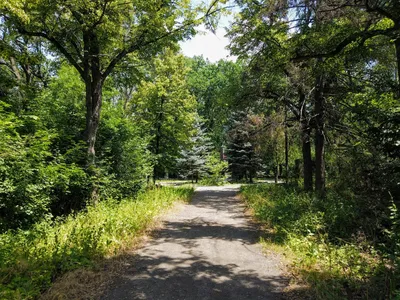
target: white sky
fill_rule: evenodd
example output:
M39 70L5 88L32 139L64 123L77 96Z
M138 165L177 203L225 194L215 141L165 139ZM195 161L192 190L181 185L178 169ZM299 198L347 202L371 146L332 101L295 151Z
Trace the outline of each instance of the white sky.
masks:
M215 62L221 59L234 60L237 58L233 56L230 56L230 52L226 47L229 43L229 39L225 36L226 32L224 28L220 27L216 30L215 34L209 31L205 31L205 33L200 33L195 36L190 40L180 43L182 51L184 55L190 57L203 55L204 58L208 58L211 62ZM202 31L204 31L204 27L202 27Z
M204 58L208 58L211 62L215 62L221 59L236 60L236 56L230 56L230 52L226 48L229 43L229 39L225 36L226 32L225 28L228 27L233 20L232 14L227 16L222 16L219 21L218 27L215 33L210 31L206 30L204 26L200 26L199 29L200 32L190 40L180 43L181 48L184 55L190 57L203 55ZM201 2L205 1L197 0L191 0L194 2ZM228 4L232 4L229 0Z

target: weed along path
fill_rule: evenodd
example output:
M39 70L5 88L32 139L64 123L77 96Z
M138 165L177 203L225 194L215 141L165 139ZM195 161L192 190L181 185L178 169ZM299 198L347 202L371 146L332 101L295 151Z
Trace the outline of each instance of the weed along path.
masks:
M280 299L282 290L286 285L287 281L282 274L279 258L263 256L261 247L257 243L258 233L256 228L244 214L245 207L236 197L238 186L225 186L223 187L201 187L197 189L192 202L182 207L164 218L163 227L156 232L153 238L137 251L133 260L118 277L101 299L158 299L162 300L233 299Z

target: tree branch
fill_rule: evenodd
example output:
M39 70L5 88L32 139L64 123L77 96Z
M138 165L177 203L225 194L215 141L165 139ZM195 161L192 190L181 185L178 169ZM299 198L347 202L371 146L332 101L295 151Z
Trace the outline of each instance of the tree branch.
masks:
M75 68L79 73L84 80L84 74L83 70L79 64L72 56L67 50L65 47L63 47L61 43L53 37L49 36L47 33L41 32L35 32L27 31L25 28L19 27L17 29L19 33L31 36L41 37L47 40L53 44L66 58Z
M93 30L96 26L100 25L104 17L107 7L107 6L109 3L109 1L104 1L103 7L102 8L102 12L98 20L96 22L95 21L91 27Z
M367 11L370 12L376 12L394 21L396 21L396 18L391 14L387 11L377 6L373 7L372 8L369 4L369 0L365 0L365 6Z
M384 30L374 30L358 32L349 36L337 45L336 48L329 52L323 53L319 53L304 55L298 55L292 58L291 57L291 61L296 62L309 59L316 58L323 58L332 57L338 54L343 51L345 47L354 42L360 39L365 42L366 40L379 35L391 36L392 32L393 33L399 30L395 25L394 27Z
M119 62L128 54L140 49L141 48L157 42L182 30L190 26L194 25L196 21L202 20L213 14L215 14L218 10L211 11L211 9L219 0L214 0L210 7L205 15L197 19L182 25L174 30L165 33L160 36L145 42L144 40L146 33L147 35L148 30L143 31L137 39L138 42L133 42L130 47L121 50L111 61L105 70L102 75L104 81Z

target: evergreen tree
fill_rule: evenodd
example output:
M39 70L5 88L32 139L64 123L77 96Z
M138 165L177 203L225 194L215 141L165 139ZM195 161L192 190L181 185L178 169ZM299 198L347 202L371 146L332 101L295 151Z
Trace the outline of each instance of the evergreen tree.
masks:
M231 172L233 181L239 181L244 179L251 183L257 172L261 167L261 161L255 150L255 145L251 138L254 133L255 126L251 121L249 115L244 111L233 113L231 129L228 132L228 143L227 154L230 172Z
M179 172L183 177L189 178L197 183L200 177L201 177L208 172L206 164L208 156L212 149L212 143L206 132L202 127L200 122L196 122L196 133L191 139L192 145L189 150L183 149L181 152L181 157L177 159L178 169L179 167Z

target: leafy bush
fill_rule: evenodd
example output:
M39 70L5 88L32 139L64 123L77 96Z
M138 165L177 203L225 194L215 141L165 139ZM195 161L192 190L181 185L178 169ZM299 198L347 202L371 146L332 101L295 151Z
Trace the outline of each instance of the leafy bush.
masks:
M70 206L74 200L71 196L71 192L77 184L80 190L84 190L86 179L85 172L79 167L74 164L66 164L62 156L51 157L50 147L55 135L45 130L37 130L33 133L19 133L25 122L38 125L39 121L33 116L18 117L7 111L8 105L0 101L0 133L2 137L0 145L0 232L11 228L26 228L31 224L40 220L51 213L51 207L55 202L59 203L57 210L61 209L60 194L69 195L69 202Z
M390 241L387 245L392 245L391 250L383 248L366 233L372 232L376 224L370 224L368 218L363 218L364 210L360 208L357 199L349 194L347 198L335 191L329 190L326 198L320 199L309 193L300 192L293 188L282 185L250 185L242 187L242 194L248 205L252 208L257 219L268 225L272 233L269 237L270 241L288 247L294 255L293 272L299 274L312 288L313 296L318 299L333 299L361 297L380 298L388 297L394 294L400 278L396 244L399 235L397 223L398 219L397 210L392 206L392 221L393 225L388 233Z
M84 86L77 72L72 68L62 64L56 76L51 79L48 86L34 94L28 99L23 99L27 104L26 110L16 109L8 98L0 102L0 184L0 233L10 229L25 229L45 218L64 216L85 208L89 195L92 177L86 166L87 146L84 140L85 117ZM103 113L98 135L96 148L98 171L97 183L102 197L118 199L133 197L144 188L147 178L152 171L152 160L148 148L148 137L142 134L140 126L127 116L121 104L110 101L115 95L115 89L111 86L104 91Z
M100 191L103 197L107 198L110 197L120 199L124 197L131 197L135 195L145 186L147 177L152 173L153 163L150 151L148 149L148 137L142 135L139 126L129 118L124 117L124 111L122 106L114 105L105 101L103 109L103 115L99 129L98 146L98 154L101 173Z
M38 223L29 230L10 231L0 235L0 299L33 299L50 286L51 282L62 273L84 266L90 266L95 259L110 255L114 255L129 245L134 237L148 227L154 217L178 199L187 201L193 192L192 188L159 188L139 194L136 199L128 199L118 202L112 200L104 201L95 207L89 206L86 211L54 221L49 220Z
M223 185L225 182L225 173L228 167L228 163L225 161L221 161L218 153L213 153L207 157L206 166L208 173L201 181L200 183L204 185Z

